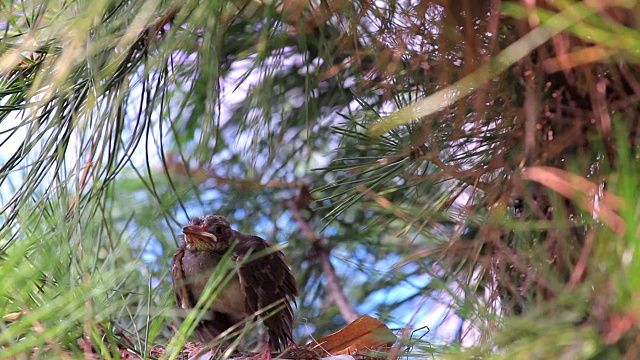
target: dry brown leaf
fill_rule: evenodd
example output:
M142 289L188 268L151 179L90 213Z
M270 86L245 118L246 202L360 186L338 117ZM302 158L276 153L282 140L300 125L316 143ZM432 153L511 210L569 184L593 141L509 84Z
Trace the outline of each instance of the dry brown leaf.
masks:
M576 67L590 63L602 61L617 54L619 50L613 49L608 49L602 46L597 45L579 49L571 52L559 55L554 58L548 58L543 61L543 68L549 73L560 71L566 71Z
M331 355L349 354L353 354L359 351L393 345L397 339L394 333L383 323L379 320L368 315L363 315L342 329L334 333L311 342L307 347L325 352Z
M2 320L8 322L12 322L16 320L26 313L20 311L16 312L14 312L3 315Z
M577 205L597 216L605 224L620 236L624 235L625 229L625 221L614 211L619 210L623 207L624 203L620 197L616 196L605 190L600 193L599 186L585 178L561 169L543 166L534 166L522 169L522 175L523 179L535 181L557 192L567 198L575 201ZM597 207L596 205L596 195L598 202Z

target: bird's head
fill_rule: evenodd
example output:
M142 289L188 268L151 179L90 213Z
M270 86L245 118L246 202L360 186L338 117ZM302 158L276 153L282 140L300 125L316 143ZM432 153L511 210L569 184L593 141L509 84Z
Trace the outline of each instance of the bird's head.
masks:
M191 219L189 225L185 226L182 230L186 244L189 249L196 250L223 251L229 248L234 237L233 232L228 221L225 217L216 215L208 215L201 217L196 217Z

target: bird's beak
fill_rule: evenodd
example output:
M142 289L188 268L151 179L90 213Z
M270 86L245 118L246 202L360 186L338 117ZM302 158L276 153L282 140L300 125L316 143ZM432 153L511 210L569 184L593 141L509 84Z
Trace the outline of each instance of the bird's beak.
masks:
M185 236L185 240L189 243L193 242L194 238L198 239L202 241L210 241L214 242L217 241L217 237L214 235L206 231L206 225L189 225L184 227L183 227L182 231Z

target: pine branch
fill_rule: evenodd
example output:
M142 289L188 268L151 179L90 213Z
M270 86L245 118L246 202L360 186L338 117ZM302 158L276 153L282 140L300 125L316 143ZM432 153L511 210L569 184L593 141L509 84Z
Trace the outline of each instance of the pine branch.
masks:
M349 301L344 293L338 277L334 268L330 261L330 250L325 247L322 243L322 239L312 228L306 219L301 215L300 210L295 201L292 199L286 203L291 212L298 226L302 232L308 239L312 241L312 246L316 253L320 261L325 279L327 283L327 288L330 297L339 310L346 322L350 323L359 317L356 312L350 304Z

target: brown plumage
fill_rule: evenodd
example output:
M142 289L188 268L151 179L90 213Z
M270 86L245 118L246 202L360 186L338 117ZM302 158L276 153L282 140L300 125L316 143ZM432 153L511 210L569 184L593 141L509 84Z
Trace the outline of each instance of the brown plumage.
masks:
M244 234L231 228L226 218L215 215L206 216L192 219L183 229L185 243L177 251L173 258L173 279L177 304L184 309L190 309L194 307L201 296L207 282L220 260L230 247L234 245L232 259L237 263L237 274L225 287L214 301L207 317L196 326L195 333L202 342L209 342L231 327L264 308L277 303L277 307L281 309L274 314L272 310L259 315L268 329L269 343L274 350L281 351L292 341L293 311L291 304L298 294L295 279L284 261L284 255L279 251L269 251L271 244L257 236ZM247 255L251 260L239 265Z

